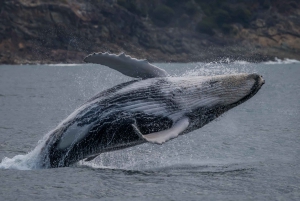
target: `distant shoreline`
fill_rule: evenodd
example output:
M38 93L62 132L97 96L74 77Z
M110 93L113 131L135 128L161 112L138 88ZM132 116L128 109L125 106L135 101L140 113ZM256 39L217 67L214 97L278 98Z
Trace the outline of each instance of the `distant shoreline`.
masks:
M238 64L242 65L251 64L300 64L300 60L292 59L284 58L286 59L278 59L276 56L273 60L269 60L257 62L251 62L243 60L237 60L223 59L218 61L204 62L199 61L187 62L150 62L153 63L179 63L177 64L184 63L207 63L226 64ZM83 62L79 63L57 63L53 62L51 63L24 63L4 64L0 64L1 65L40 65L59 66L71 66L90 65L98 65L96 64L91 64Z

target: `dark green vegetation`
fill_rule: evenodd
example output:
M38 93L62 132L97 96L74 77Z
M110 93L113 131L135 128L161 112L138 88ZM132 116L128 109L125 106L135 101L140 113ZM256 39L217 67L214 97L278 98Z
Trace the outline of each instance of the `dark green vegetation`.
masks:
M147 13L147 11L145 7L143 6L141 7L137 6L136 2L131 0L117 0L118 5L119 5L125 8L130 12L135 14L139 16L146 17Z
M232 6L225 1L217 1L209 3L201 2L199 1L205 15L205 16L202 21L199 22L197 27L197 31L206 33L213 34L213 29L218 29L227 34L230 33L231 29L230 24L234 23L238 23L245 27L248 27L251 19L252 17L252 13L244 4Z
M225 34L233 34L237 33L232 29L232 24L238 24L246 28L250 26L251 21L257 17L260 13L271 9L282 14L287 14L293 11L298 5L297 1L266 0L163 0L159 1L155 0L150 0L145 3L139 0L117 0L118 4L133 13L143 17L149 16L151 18L152 22L159 26L177 25L174 22L180 21L180 18L185 15L191 17L196 18L197 23L196 30L200 33L209 34L213 34L217 31L221 31Z

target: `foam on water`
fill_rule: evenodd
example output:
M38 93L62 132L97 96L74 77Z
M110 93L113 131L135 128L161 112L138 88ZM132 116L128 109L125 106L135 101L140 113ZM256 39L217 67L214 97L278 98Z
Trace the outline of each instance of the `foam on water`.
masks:
M275 57L275 61L270 61L264 62L262 63L270 65L277 64L299 64L300 62L300 61L293 59L287 59L287 58L282 60L277 58L278 57Z

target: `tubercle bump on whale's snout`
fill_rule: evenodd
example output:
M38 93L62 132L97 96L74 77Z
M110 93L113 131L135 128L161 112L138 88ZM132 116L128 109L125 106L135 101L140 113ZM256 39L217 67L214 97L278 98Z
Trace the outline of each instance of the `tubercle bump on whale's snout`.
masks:
M254 86L258 88L260 88L264 83L265 85L265 80L264 80L262 75L255 73L251 73L253 74L249 74L248 77L248 78L256 80L255 81L255 82Z
M261 89L262 85L266 84L265 83L265 80L264 80L262 75L255 73L251 74L249 74L249 78L253 78L255 81L255 82L250 91L250 93L241 100L239 101L240 103L244 102L252 97Z
M265 80L264 80L262 75L256 74L257 75L256 82L258 88L259 86L259 88L263 85L265 84Z
M265 84L265 80L264 80L262 75L260 75L262 85Z

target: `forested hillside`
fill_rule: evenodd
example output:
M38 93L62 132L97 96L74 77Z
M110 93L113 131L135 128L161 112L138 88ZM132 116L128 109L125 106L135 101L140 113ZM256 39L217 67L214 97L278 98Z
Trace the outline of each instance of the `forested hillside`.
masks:
M0 5L0 63L81 63L85 55L93 52L108 51L114 53L124 52L133 56L159 62L219 61L228 58L234 60L244 60L256 62L277 58L291 58L300 60L300 1L259 0L125 0L1 0Z

